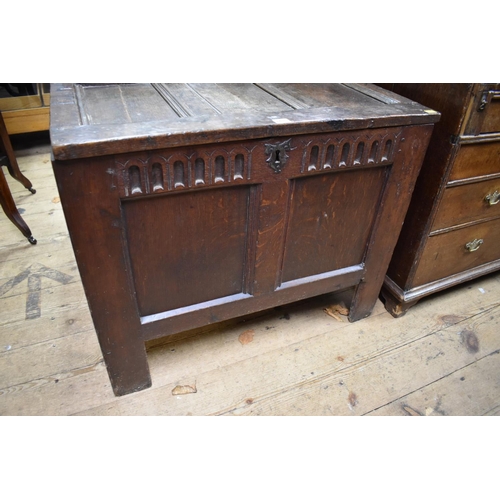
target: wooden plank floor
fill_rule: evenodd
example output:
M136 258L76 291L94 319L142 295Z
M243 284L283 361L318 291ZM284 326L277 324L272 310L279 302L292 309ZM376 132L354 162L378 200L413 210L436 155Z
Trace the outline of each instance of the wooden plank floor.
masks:
M340 314L337 319L323 312L326 306L343 301L348 305L350 292L316 298L201 331L188 332L148 346L153 386L148 390L118 398L113 395L95 334L70 242L51 167L48 146L17 150L20 168L38 190L34 196L7 175L16 202L39 244L32 247L1 212L0 221L0 415L383 415L387 416L500 415L500 273L493 274L423 300L402 318L393 319L378 301L372 316L352 325ZM191 386L188 394L175 394L176 386Z

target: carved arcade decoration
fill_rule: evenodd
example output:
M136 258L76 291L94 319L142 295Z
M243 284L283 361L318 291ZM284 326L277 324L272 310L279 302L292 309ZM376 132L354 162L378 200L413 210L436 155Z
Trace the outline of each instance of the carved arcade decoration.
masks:
M385 165L392 162L396 151L401 133L401 129L396 129L389 131L385 130L359 135L329 135L322 138L318 137L304 144L300 173L311 173L317 171L327 171L337 169L363 167Z
M219 185L226 185L251 181L253 168L261 169L263 164L253 165L252 152L257 151L264 152L266 164L278 175L287 164L290 170L296 169L296 173L305 175L348 168L363 168L391 163L399 146L400 128L374 130L358 134L325 134L314 137L308 136L298 136L274 143L260 141L250 142L231 149L220 147L210 150L201 149L194 152L176 150L162 151L145 158L131 156L116 160L117 171L112 173L117 175L121 198L125 198ZM297 150L295 157L290 153Z
M168 192L184 189L210 186L217 184L232 183L251 179L252 152L256 146L251 148L241 147L229 150L222 148L188 154L182 152L174 151L170 155L159 153L144 159L131 157L130 159L118 160L116 164L118 172L120 194L122 198Z

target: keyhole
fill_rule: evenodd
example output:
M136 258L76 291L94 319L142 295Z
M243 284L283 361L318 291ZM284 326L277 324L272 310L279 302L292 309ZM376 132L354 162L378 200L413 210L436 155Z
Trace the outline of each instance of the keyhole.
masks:
M275 155L275 164L280 164L281 160L280 159L280 150L276 150Z

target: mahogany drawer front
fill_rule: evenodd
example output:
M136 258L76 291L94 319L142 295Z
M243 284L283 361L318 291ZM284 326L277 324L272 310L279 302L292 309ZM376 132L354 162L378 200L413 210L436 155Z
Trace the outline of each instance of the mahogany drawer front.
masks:
M500 92L496 92L490 103L486 107L484 111L485 115L481 128L480 133L489 133L500 132Z
M413 286L418 286L465 271L500 258L500 218L468 227L429 237L413 281ZM469 244L470 250L465 246Z
M485 175L500 174L500 141L490 142L468 144L462 144L456 158L449 177L449 181L461 180Z
M477 91L476 95L472 104L472 111L464 131L465 135L471 135L492 134L500 132L500 84L495 84L479 85Z
M500 177L494 179L468 184L449 187L445 190L436 216L431 231L435 231L466 223L494 217L500 217Z
M468 121L465 133L468 135L475 135L493 133L500 133L500 89L498 84L485 89L478 94L475 104L475 108Z

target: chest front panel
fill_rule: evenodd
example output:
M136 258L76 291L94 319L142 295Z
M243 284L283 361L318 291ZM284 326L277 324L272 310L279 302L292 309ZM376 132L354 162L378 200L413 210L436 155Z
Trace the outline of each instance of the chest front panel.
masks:
M120 190L125 243L139 313L143 321L148 322L185 313L187 308L197 308L271 294L283 287L300 287L304 278L327 279L333 273L348 269L362 270L364 258L401 133L399 127L370 131L290 137L154 151L150 153L117 156L111 182Z

